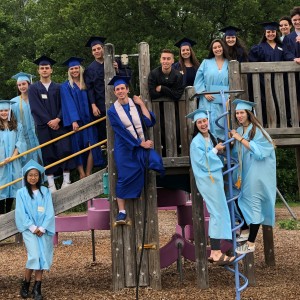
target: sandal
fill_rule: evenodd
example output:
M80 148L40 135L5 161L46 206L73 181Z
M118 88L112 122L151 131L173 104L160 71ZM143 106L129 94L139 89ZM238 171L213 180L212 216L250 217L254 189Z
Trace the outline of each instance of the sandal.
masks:
M250 253L255 251L255 243L253 246L249 246L248 243L246 243L236 248L235 252L238 254L245 254Z
M215 260L211 257L208 258L208 261L211 263L215 264L219 266L231 265L234 262L235 258L234 256L227 256L227 258L225 254L222 254L218 260Z

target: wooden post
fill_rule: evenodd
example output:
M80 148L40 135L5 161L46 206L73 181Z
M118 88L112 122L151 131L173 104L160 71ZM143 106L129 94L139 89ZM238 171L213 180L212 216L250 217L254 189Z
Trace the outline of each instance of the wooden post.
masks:
M298 194L300 198L300 147L296 147L295 149L296 161L297 172L298 186Z
M114 226L115 220L117 213L116 193L115 192L117 176L113 155L114 148L113 140L114 135L108 119L107 133L108 141L108 159L111 209L110 213L111 227L112 268L113 290L117 291L125 287L134 287L137 283L136 272L140 259L143 233L144 215L144 209L146 204L148 212L146 221L145 244L152 244L154 249L144 249L139 282L140 286L150 286L155 289L160 289L161 285L159 247L159 240L155 175L153 171L147 173L145 181L146 185L143 193L141 199L131 199L126 200L126 210L130 224L119 226ZM145 103L151 111L151 104L149 97L147 80L150 69L149 46L145 43L140 43L139 49L140 94ZM112 66L114 54L114 49L112 44L105 44L105 58L106 108L108 110L110 106L115 100L112 87L107 86L107 82L114 76L114 70ZM149 138L153 140L153 131L149 131Z
M273 230L272 226L268 226L264 225L262 226L263 230L263 237L264 247L265 261L268 266L275 266L275 260L274 245L273 234Z
M229 82L230 90L241 90L242 88L241 82L240 65L238 61L230 61L229 64ZM232 120L235 120L235 111L233 110L231 110L231 124L233 124ZM231 101L230 102L234 101L237 97L237 95L232 95L231 93L230 97ZM244 99L243 97L240 98ZM244 94L245 93L241 94L244 95Z
M113 290L116 291L121 289L125 287L125 279L124 260L122 228L119 226L114 227L113 225L118 211L117 207L115 189L116 191L116 181L117 177L116 170L114 162L113 154L114 148L114 138L113 131L111 127L108 118L107 121L107 150L108 158L109 180L109 188L110 192L109 196L110 206L111 239L112 265L112 280ZM108 86L108 83L115 74L113 67L114 48L112 44L106 44L104 47L105 80L106 112L113 103L114 103L115 97L112 86Z
M147 173L146 177L147 186L145 186L145 191L144 195L147 205L147 209L148 213L147 217L146 238L146 243L149 244L155 245L155 249L144 250L144 255L147 254L148 260L148 274L147 276L151 287L156 290L161 289L160 255L159 248L159 233L158 224L157 203L156 180L155 172L151 171ZM142 97L145 101L148 109L150 110L152 109L148 88L148 77L150 70L150 59L149 46L146 42L139 43L139 71L140 93ZM153 129L149 130L149 137L152 141L154 137ZM155 125L155 130L158 130L157 125ZM138 225L141 227L143 225Z
M206 289L209 287L208 280L208 273L207 258L206 247L205 224L204 210L203 203L203 199L197 189L192 169L190 166L190 179L191 189L192 207L193 225L195 244L195 254L197 281L197 286L202 289ZM196 99L189 101L189 99L193 94L193 88L188 88L185 95L186 97L187 112L193 112L196 108ZM191 120L188 119L187 122L188 132L188 136L190 142L191 139L191 135L193 131L193 126Z
M255 266L254 255L253 253L249 253L244 257L243 261L243 265L244 275L247 277L249 286L254 286L256 285L255 272Z

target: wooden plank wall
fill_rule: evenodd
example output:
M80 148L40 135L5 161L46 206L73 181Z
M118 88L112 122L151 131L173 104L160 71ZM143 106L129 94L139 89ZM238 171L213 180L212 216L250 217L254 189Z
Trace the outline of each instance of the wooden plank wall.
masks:
M299 125L300 109L300 103L297 103L297 85L300 86L299 78L300 66L293 62L288 62L244 63L239 64L237 61L230 61L229 66L230 89L243 89L245 92L239 95L232 95L232 100L239 98L249 100L249 95L253 94L253 100L256 104L256 111L258 119L263 123L263 113L266 114L267 122L264 126L271 135L278 146L295 146L299 145L300 131ZM266 111L263 112L262 97L262 92L261 88L264 88L266 103ZM252 92L249 83L250 77L252 80ZM234 121L234 110L231 114ZM262 80L265 85L260 85ZM276 128L279 130L274 130Z

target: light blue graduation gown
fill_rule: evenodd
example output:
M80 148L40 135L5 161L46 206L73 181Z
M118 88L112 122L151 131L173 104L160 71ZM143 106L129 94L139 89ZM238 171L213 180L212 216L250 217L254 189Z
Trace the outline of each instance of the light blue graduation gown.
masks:
M12 110L18 122L22 124L23 128L23 132L25 140L27 146L27 150L31 149L39 145L38 139L36 135L35 129L35 125L34 120L31 113L29 101L27 102L23 100L18 96L10 100L17 102L12 105ZM39 149L26 155L26 159L25 164L32 159L42 165L42 157L41 150Z
M33 200L30 196L26 187L19 189L17 193L16 202L15 219L17 228L22 234L26 246L28 257L26 268L36 270L49 270L52 264L53 256L53 236L55 233L55 217L51 194L48 188L42 186L41 189L43 197L39 190L38 193L33 195ZM28 229L33 225L38 227L42 227L45 229L45 233L40 237L33 233Z
M199 68L197 72L194 84L195 89L196 93L199 93L207 91L221 91L219 90L227 91L229 88L228 65L228 61L226 58L221 69L219 71L215 58L209 59L204 59ZM222 100L220 94L213 94L214 100L209 102L202 94L200 97L199 108L210 111L210 130L215 137L225 140L224 130L220 128L215 124L215 120L225 111L223 111ZM221 125L225 121L220 121Z
M26 144L24 139L22 126L19 122L16 130L0 130L0 163L7 157L11 157L16 147L19 153L19 154L27 150ZM5 165L0 167L0 186L4 185L22 176L22 167L26 159L26 155ZM20 182L14 184L5 188L5 189L0 190L0 199L11 198L15 198L17 190L22 186L21 180Z
M275 220L276 181L276 159L274 147L263 135L260 129L256 127L256 133L254 137L250 142L250 150L243 146L239 142L235 142L232 154L237 160L240 151L240 154L242 165L241 170L238 168L234 174L234 182L236 182L240 173L241 175L241 186L240 195L238 199L239 206L243 214L247 224L260 224L274 226ZM243 127L238 127L237 132L246 139L248 139L248 134L252 127L252 123L247 127L247 131L243 134Z
M190 146L190 153L191 163L197 187L205 202L210 215L209 226L209 234L210 238L219 239L232 239L230 215L224 190L224 185L222 172L223 164L219 157L213 151L213 144L211 140L207 141L199 132L193 139ZM214 182L210 179L209 170L213 178Z

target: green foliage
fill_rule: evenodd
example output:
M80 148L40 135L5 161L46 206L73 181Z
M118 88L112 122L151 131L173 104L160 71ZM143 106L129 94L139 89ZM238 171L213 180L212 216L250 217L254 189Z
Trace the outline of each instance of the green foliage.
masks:
M0 84L1 98L10 98L16 95L16 89L9 77L20 71L36 74L36 67L31 62L40 55L45 54L60 62L54 68L53 80L62 81L66 78L66 70L59 64L71 56L79 56L85 58L86 65L93 60L89 49L84 47L88 38L93 35L101 35L107 37L107 42L115 44L116 53L137 53L137 43L142 41L149 42L152 68L158 65L159 52L163 48L169 48L174 49L174 42L183 36L187 36L197 41L195 52L200 60L206 57L208 47L212 39L220 36L219 29L227 25L234 25L242 29L240 35L249 47L258 42L262 32L258 22L269 20L277 20L283 15L287 15L296 2L290 0L226 0L215 0L213 4L207 0L184 1L180 0L169 0L165 1L157 0L118 0L114 1L108 0L83 0L2 0L0 4L0 57L1 61L0 72Z
M186 35L198 42L194 49L200 61L206 57L208 47L212 39L220 36L219 29L228 25L233 25L242 29L240 36L249 48L260 41L262 30L258 23L264 21L275 21L284 15L288 15L291 8L296 5L295 0L217 0L213 2L206 0L183 1L179 0L134 0L100 0L0 0L0 98L9 99L17 95L15 81L10 79L12 75L20 71L36 74L36 67L31 61L43 54L49 55L58 62L54 67L53 80L59 82L66 80L66 69L60 64L71 56L79 56L85 59L86 66L93 60L90 49L85 47L86 42L91 35L98 35L107 37L107 42L114 44L117 54L128 53L137 53L137 46L139 42L145 41L150 45L151 61L151 69L159 65L159 54L162 48L170 48L178 52L173 45L175 41ZM280 190L289 201L299 199L294 155L291 149L278 149L278 186ZM130 63L138 74L136 59L132 58Z
M280 229L293 230L300 230L300 222L298 220L290 219L285 219L287 220L282 220L278 221L278 222Z
M284 149L280 148L276 148L277 168L277 186L284 198L288 201L299 201L298 186L297 175L296 162L295 153L295 149L287 148Z

